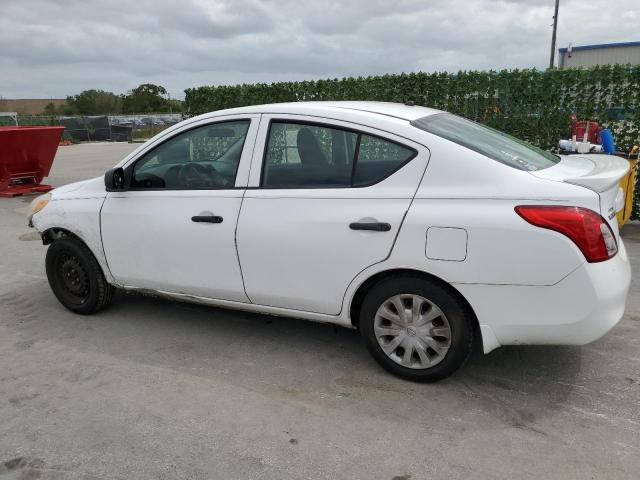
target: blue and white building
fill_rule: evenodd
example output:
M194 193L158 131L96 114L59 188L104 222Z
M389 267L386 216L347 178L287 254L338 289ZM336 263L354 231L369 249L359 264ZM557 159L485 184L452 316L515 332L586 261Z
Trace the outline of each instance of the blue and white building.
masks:
M568 48L559 48L559 68L584 67L589 67L597 65L624 64L640 64L640 41L630 42L574 46L570 45Z

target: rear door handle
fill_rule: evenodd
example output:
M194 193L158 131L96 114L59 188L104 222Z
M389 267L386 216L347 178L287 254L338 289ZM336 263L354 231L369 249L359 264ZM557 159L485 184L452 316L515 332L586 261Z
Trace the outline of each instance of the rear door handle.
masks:
M191 219L194 222L213 223L218 224L223 222L223 217L219 216L209 215L201 215L197 216L192 216Z
M354 222L349 225L349 228L353 230L361 230L376 231L385 232L391 230L391 226L389 223L379 222Z

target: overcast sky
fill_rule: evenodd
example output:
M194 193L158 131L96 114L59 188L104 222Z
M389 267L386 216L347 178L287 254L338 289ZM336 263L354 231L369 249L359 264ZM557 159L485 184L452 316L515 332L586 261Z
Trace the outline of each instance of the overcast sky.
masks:
M201 85L326 78L402 72L545 67L548 63L554 0L124 0L0 0L0 98L59 98L92 88L122 93L144 82L163 84L174 98L183 98L185 88ZM560 0L558 46L640 40L640 0Z

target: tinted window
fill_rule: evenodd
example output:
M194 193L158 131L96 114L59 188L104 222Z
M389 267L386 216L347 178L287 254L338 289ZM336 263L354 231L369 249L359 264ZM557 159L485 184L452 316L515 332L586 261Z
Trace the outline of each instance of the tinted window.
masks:
M547 168L559 162L559 157L509 135L491 128L451 114L443 113L423 117L410 123L416 127L451 141L502 163L521 170L532 171Z
M263 173L262 185L268 187L289 187L294 188L317 187L339 187L362 186L376 183L391 174L415 155L414 150L380 138L341 129L296 123L272 122L267 145Z
M388 176L412 158L414 154L414 150L380 138L363 134L361 137L355 173L353 182L354 186L358 186L375 183L380 180Z
M132 182L132 188L200 189L209 189L232 188L235 184L236 175L249 123L248 119L203 126L181 133L158 146L138 160L134 166Z
M350 186L353 161L358 134L331 128L300 124L273 122L270 128L263 175L262 185L272 187L301 187L318 186L335 187Z

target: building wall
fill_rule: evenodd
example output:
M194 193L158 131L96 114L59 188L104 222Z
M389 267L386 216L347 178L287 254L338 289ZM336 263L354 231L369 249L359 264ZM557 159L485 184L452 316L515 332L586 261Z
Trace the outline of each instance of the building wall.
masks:
M0 98L0 111L5 112L16 112L20 114L29 114L34 115L43 113L45 106L49 103L53 103L56 107L65 103L65 99L4 99Z
M569 57L568 52L561 52L560 66L565 68L576 67L589 67L597 65L617 64L640 64L640 45L632 46L620 46L601 48L592 48L586 49L574 48Z

